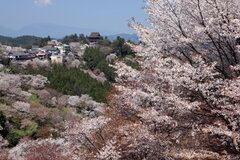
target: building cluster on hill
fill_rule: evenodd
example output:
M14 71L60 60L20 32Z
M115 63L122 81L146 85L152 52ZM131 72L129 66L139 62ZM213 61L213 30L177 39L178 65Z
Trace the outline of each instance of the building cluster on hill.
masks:
M88 43L74 42L70 42L67 44L65 44L57 40L53 40L49 41L48 42L46 46L40 47L36 45L33 45L31 49L24 49L20 47L12 47L4 45L0 45L0 51L1 57L8 58L9 60L20 61L31 60L35 58L38 58L42 60L46 59L50 59L51 63L55 63L59 64L63 63L66 58L67 58L69 54L73 55L76 57L81 57L84 53L85 49L89 47L96 47L97 45L97 41L101 39L101 34L97 32L93 32L87 37Z
M80 54L74 52L72 46L65 44L61 44L63 43L56 41L58 40L51 40L53 41L49 41L48 45L40 48L39 46L32 46L32 48L28 50L21 50L15 51L13 50L8 52L7 57L11 60L30 60L36 58L43 59L47 59L51 60L52 63L63 63L64 59L68 56L69 53L72 53L77 56ZM81 48L84 48L81 46L80 44ZM88 47L85 45L84 45L84 46Z

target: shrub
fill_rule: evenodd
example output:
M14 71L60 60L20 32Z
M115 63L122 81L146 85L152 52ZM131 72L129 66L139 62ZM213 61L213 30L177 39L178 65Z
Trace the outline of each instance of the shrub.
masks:
M36 138L50 138L52 133L51 128L50 127L42 126L44 127L40 127L37 131L36 134Z
M125 43L125 39L122 38L118 36L116 40L113 41L112 46L114 52L117 53L118 56L120 57L124 57L128 55L134 55L134 53L130 46Z
M32 95L29 99L30 102L39 104L40 102L40 100L38 96L36 95Z
M21 121L23 118L23 116L18 114L14 114L16 115L12 115L8 120L11 125L15 128L20 128L21 126Z
M21 138L25 137L26 136L33 136L34 133L36 133L38 127L37 123L33 122L31 124L26 127L22 130L14 128L12 128L10 129L8 134L6 138L8 140L10 148L11 147L17 145L17 144Z
M10 59L8 58L1 58L2 60L2 64L6 66L9 66L10 62Z
M125 60L125 63L129 66L133 68L133 69L140 70L141 67L140 66L138 62L134 60L127 60L129 59Z
M2 127L2 131L0 128L0 138L1 136L4 137L8 134L8 129L7 131L6 124L7 120L6 116L3 111L0 111L0 127Z
M12 103L4 99L0 99L0 103L3 104L7 105L11 105Z
M4 113L2 112L4 111L0 111L0 126L4 127L6 122L6 117Z
M25 136L25 135L24 131L23 131L16 129L11 129L9 132L7 137L5 138L7 139L9 143L9 147L13 147L13 146L17 145L18 142L21 138Z
M115 69L113 68L108 66L107 62L104 60L100 62L99 62L97 66L97 68L101 70L105 75L108 81L113 82L115 82L115 76L116 78Z
M26 136L30 136L30 137L34 135L37 130L38 126L39 125L35 122L32 122L23 128L20 127L22 126L21 122L24 117L21 115L15 114L17 115L14 115L8 119L10 125L4 128L4 133L3 137L4 137L8 140L9 144L9 147L13 147L14 146L18 143L20 139Z
M34 116L38 117L42 119L46 118L49 112L50 112L49 109L38 103L31 103L30 106L30 114Z

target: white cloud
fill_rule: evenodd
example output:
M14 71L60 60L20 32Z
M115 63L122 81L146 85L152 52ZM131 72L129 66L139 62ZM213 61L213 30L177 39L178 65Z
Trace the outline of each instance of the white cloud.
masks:
M54 0L36 0L33 2L37 5L48 5L52 4L52 1Z

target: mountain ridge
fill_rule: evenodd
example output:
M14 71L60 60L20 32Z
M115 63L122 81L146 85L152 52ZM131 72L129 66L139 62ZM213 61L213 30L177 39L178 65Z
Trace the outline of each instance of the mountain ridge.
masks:
M102 34L100 35L105 35L111 37L113 36L111 35L118 35L119 33L112 31L101 29L93 28L95 27L88 28L74 27L61 25L51 24L31 24L33 25L28 25L22 28L18 29L12 29L1 26L0 27L0 35L2 35L15 38L20 36L27 35L41 37L45 37L50 36L55 38L58 39L62 38L67 35L74 34L83 34L88 35L92 32L99 32ZM126 37L128 36L125 36L121 34L121 36ZM128 33L123 33L126 34Z
M125 33L121 33L119 34L115 34L107 36L109 40L115 40L118 36L125 39L125 40L129 40L135 43L138 43L139 42L138 37L136 34L129 34Z

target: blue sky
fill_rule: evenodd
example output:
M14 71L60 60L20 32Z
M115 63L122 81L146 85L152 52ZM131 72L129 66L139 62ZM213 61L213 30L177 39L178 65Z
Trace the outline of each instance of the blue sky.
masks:
M2 27L14 29L20 29L26 26L34 24L51 24L68 26L73 27L86 28L90 28L102 30L107 30L111 33L134 33L127 25L128 21L131 17L135 17L137 21L143 22L146 18L144 11L140 8L145 5L141 0L0 0L0 20L1 18L0 26Z

